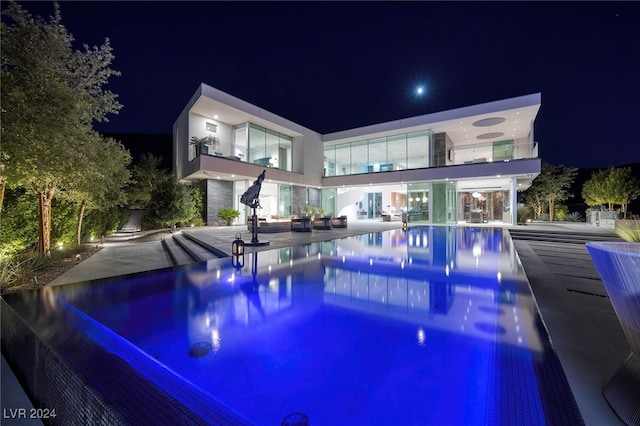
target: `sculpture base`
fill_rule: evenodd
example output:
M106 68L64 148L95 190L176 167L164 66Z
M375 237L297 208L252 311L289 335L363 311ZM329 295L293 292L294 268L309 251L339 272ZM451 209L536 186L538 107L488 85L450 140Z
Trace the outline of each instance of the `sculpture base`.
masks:
M257 241L255 242L247 242L246 241L245 246L251 246L255 247L262 246L266 246L270 244L270 242L268 241Z
M640 425L640 359L632 353L630 353L604 388L602 392L605 398L614 411L622 421L629 425Z

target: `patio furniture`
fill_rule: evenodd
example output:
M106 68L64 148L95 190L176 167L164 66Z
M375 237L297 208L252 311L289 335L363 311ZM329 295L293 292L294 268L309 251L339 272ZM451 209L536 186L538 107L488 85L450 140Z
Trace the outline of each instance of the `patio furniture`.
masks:
M291 231L298 232L312 232L312 222L310 217L303 217L301 218L297 218L291 219Z
M333 228L347 228L347 216L342 215L344 216L337 217L333 217L331 220L331 224Z
M323 230L328 230L332 229L331 218L332 217L323 217L319 218L315 218L313 222L313 227L314 229Z

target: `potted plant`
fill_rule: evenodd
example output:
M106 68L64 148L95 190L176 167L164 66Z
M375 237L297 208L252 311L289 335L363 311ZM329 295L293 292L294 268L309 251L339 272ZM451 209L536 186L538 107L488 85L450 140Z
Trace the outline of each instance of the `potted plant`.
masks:
M240 216L240 212L232 208L223 208L218 211L217 216L222 220L229 226L232 225L233 221Z
M304 215L310 217L312 220L317 210L318 209L314 206L312 206L307 204L303 207L302 211Z

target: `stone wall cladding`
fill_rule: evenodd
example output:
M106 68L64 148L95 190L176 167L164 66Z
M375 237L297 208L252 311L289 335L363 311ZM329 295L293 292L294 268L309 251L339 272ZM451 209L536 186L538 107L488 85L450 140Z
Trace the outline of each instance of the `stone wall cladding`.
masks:
M292 186L292 214L301 217L303 214L303 209L306 204L307 194L307 188L298 186Z
M215 180L208 179L206 183L205 207L206 211L206 224L211 227L216 222L220 222L220 220L217 216L218 211L223 208L233 207L233 182L229 181Z

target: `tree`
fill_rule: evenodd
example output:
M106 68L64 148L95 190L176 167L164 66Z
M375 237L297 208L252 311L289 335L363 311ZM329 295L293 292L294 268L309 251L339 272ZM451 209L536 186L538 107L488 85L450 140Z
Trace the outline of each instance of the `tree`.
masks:
M567 200L571 195L568 190L574 180L577 173L577 168L566 167L562 165L556 166L543 162L540 174L534 180L530 188L526 191L525 196L527 202L532 204L536 213L536 217L539 218L542 211L543 202L548 205L549 215L549 221L553 223L554 215L554 209L555 203Z
M613 207L613 203L609 196L609 192L607 186L607 182L609 171L607 170L598 170L592 174L591 178L587 181L585 183L582 188L582 196L588 206L594 206L607 205L610 211Z
M176 223L186 223L193 217L196 210L189 191L186 186L176 181L174 174L164 173L160 179L156 182L156 186L151 193L151 198L144 216L145 221L152 226L170 226Z
M94 121L107 121L107 114L118 112L121 106L112 92L102 89L111 75L120 75L109 67L113 57L108 38L102 46L90 48L85 45L82 51L73 49L73 37L62 24L59 8L56 4L54 14L47 22L39 17L33 17L16 3L11 3L4 12L0 30L1 44L1 60L2 146L0 152L0 192L7 186L30 188L38 197L40 223L39 242L40 252L47 256L50 252L52 201L59 191L72 189L84 164L82 160L90 156L77 142L90 133ZM86 144L85 149L92 149Z
M542 191L542 187L533 183L524 193L525 203L530 207L534 215L534 219L540 220L541 216L545 210L545 204L544 195ZM518 218L520 217L520 213L518 213Z
M157 157L150 153L143 153L137 165L132 168L132 179L130 187L128 188L129 206L135 209L145 209L151 201L152 193L156 187L158 181L161 181L166 173L160 169L161 158Z
M627 219L627 212L628 204L640 196L640 183L636 177L632 175L632 171L630 167L623 168L615 168L611 169L609 178L611 191L613 191L615 203L621 205L621 210L623 214L623 218Z
M130 172L128 168L131 158L129 151L113 138L106 138L94 131L83 141L78 143L89 145L85 151L89 155L86 159L86 166L83 170L82 178L75 182L71 189L63 192L62 196L72 201L78 205L75 239L77 245L81 245L82 225L84 214L87 209L109 209L127 204L127 198L124 189L130 182Z
M624 168L611 168L604 170L599 170L593 173L591 178L584 185L582 191L582 195L586 203L591 206L606 205L608 210L612 211L616 205L620 205L625 219L626 219L628 204L640 196L640 183L636 177L632 175L632 169L628 167Z

